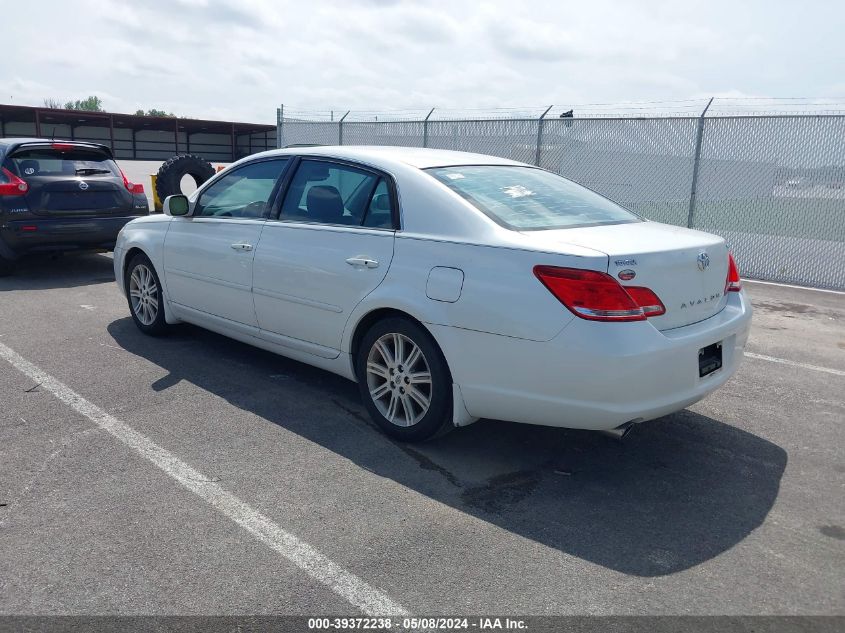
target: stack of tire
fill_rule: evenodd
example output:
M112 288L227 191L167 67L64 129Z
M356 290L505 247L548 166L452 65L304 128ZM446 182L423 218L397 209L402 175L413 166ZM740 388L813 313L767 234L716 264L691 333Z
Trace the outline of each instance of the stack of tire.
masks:
M181 193L181 181L184 176L191 176L199 187L215 174L214 167L206 160L196 155L188 154L174 156L163 163L157 172L156 187L157 196L162 203L167 196Z

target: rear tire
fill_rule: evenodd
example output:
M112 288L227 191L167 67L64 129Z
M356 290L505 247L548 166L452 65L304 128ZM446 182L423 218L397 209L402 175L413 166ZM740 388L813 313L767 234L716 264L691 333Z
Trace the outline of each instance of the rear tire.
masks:
M371 418L387 435L408 442L418 442L433 438L452 427L452 380L445 358L433 338L423 327L409 319L401 317L391 317L378 322L365 334L356 353L355 364L359 388L363 402Z
M165 318L164 301L159 278L152 264L146 255L139 253L132 258L126 269L124 284L128 303L133 320L138 328L147 335L156 336L163 334L168 328Z

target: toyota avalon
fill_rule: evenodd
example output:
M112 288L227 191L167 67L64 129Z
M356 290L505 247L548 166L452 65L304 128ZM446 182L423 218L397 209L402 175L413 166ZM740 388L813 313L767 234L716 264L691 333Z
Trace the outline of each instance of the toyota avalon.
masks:
M730 378L740 363L751 323L751 307L743 291L737 267L722 237L645 220L594 192L544 169L492 156L426 149L375 147L300 147L254 154L219 173L188 198L179 194L165 199L165 214L135 219L119 232L114 259L116 279L138 329L152 336L183 320L357 381L364 404L373 420L388 434L409 442L484 418L623 433L634 424L675 412L703 398Z

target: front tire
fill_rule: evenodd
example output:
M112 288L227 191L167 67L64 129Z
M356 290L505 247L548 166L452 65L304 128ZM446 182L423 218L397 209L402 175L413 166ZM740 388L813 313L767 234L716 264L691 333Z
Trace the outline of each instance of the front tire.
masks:
M154 336L162 334L167 330L167 324L165 320L164 303L160 280L152 264L147 256L139 253L132 258L126 269L124 285L131 315L136 325L143 333Z
M435 341L424 328L407 318L391 317L377 323L365 334L357 351L355 360L356 370L361 397L371 418L389 436L408 442L427 440L450 428L452 415L452 381L445 359Z

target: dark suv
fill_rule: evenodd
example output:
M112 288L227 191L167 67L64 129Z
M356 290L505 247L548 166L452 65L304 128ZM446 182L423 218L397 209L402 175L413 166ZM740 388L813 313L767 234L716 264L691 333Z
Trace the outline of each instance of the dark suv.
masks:
M0 139L0 275L9 273L20 255L31 252L85 249L112 249L119 231L129 221L138 216L149 214L148 202L142 185L131 183L116 164L108 147L94 143L21 138L17 139Z

